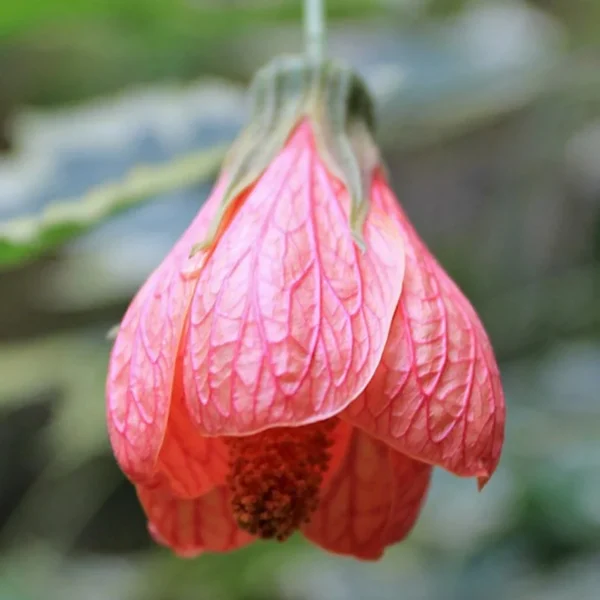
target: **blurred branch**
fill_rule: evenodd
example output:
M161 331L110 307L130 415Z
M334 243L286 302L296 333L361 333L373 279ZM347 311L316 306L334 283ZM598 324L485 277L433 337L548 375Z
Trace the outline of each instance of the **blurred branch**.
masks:
M38 215L14 219L0 224L0 268L19 263L35 257L91 229L110 217L165 192L199 183L211 177L217 172L225 153L225 148L217 147L210 150L188 155L163 165L137 167L120 182L103 185L93 189L81 198L53 203Z

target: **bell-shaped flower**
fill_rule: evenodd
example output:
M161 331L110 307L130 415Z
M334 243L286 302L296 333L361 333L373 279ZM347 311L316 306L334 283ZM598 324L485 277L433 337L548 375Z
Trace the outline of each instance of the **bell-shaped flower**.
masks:
M296 530L327 550L366 559L377 559L386 547L406 537L420 512L434 465L486 482L499 461L504 429L504 402L497 366L488 338L473 308L431 255L406 218L389 187L373 137L372 104L363 84L351 70L334 63L314 64L295 57L277 60L258 72L252 87L252 120L233 147L212 194L176 245L135 296L122 322L111 355L107 384L109 438L119 465L136 487L154 539L183 555L232 550L259 538L285 539Z

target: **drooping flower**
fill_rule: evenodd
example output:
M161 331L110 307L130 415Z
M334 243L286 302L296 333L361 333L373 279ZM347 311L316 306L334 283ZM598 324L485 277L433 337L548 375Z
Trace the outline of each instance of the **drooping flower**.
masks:
M107 413L111 444L120 467L135 486L154 538L183 556L236 549L258 538L285 539L296 530L329 551L376 560L387 546L404 538L413 526L425 498L433 465L463 476L475 476L483 486L498 464L504 433L504 402L497 366L488 338L473 308L429 252L408 221L390 189L372 136L372 105L363 84L349 69L333 63L313 64L299 58L277 59L258 73L252 87L254 106L250 124L235 144L209 200L169 254L136 295L123 319L112 351L107 382Z

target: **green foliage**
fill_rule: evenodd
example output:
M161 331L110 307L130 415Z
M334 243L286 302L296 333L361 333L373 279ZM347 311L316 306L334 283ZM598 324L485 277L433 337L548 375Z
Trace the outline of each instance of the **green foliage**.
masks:
M138 166L120 182L103 185L91 190L82 198L53 203L38 215L14 219L0 224L0 267L17 264L49 251L97 226L104 220L159 194L205 181L214 175L219 167L225 152L225 148L215 148L184 157L162 166Z
M100 20L107 19L114 23L134 28L143 35L165 35L181 27L194 28L199 39L206 35L219 36L225 33L232 34L250 24L291 21L298 21L301 16L301 2L290 0L282 2L265 1L255 2L216 2L177 0L123 0L117 3L95 2L88 0L23 0L3 5L0 23L0 38L25 32L45 24L69 21ZM328 5L329 17L333 19L364 16L378 12L380 3L363 0L329 0Z

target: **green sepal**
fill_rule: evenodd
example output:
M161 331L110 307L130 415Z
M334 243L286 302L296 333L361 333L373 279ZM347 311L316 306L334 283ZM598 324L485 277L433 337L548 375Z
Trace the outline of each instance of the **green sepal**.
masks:
M235 206L236 199L259 178L283 148L294 129L304 117L310 120L319 154L332 174L342 180L351 198L350 225L355 242L364 251L363 226L369 209L369 196L373 171L380 162L378 151L372 140L374 125L373 103L364 83L350 68L333 61L315 63L302 56L284 56L275 59L257 72L249 91L252 109L249 123L231 148L223 164L223 171L228 179L219 210L215 216L205 240L193 246L190 256L211 246L225 217Z

